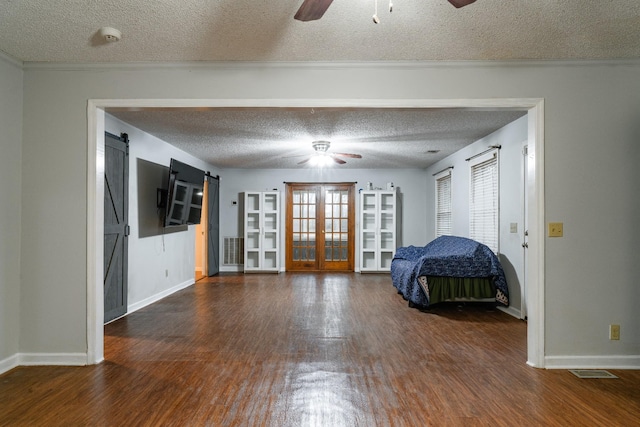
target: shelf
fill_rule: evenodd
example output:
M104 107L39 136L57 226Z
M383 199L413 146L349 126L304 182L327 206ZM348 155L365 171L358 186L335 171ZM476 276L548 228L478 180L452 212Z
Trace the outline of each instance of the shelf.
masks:
M397 195L395 191L373 190L371 191L361 191L360 196L360 257L361 271L374 272L382 272L389 271L396 247L397 220L396 203Z
M245 192L244 232L245 244L245 259L244 272L279 272L280 246L280 192L274 192Z

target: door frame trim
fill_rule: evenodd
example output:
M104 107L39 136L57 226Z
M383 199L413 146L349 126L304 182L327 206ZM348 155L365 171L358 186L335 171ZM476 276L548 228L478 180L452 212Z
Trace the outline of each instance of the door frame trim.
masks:
M105 110L111 108L155 108L170 107L174 108L253 107L294 107L317 108L321 107L370 108L461 108L519 110L528 112L528 139L533 156L528 173L530 209L529 214L529 236L530 250L527 259L529 269L527 273L529 312L527 332L527 364L542 369L545 365L545 315L544 311L545 281L545 240L544 236L545 212L544 198L545 194L544 155L545 142L544 127L544 98L431 99L265 99L88 99L87 106L87 263L86 269L87 287L87 364L100 363L104 358L104 333L101 321L103 314L101 288L103 268L98 261L103 258L102 235L104 181L100 174L104 174L104 136L100 136L105 129Z

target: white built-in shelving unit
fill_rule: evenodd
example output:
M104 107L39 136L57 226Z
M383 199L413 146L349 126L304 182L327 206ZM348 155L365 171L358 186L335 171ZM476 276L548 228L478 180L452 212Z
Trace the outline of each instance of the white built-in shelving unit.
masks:
M390 271L391 263L396 249L397 219L397 194L395 190L367 190L360 192L360 233L359 237L360 245L359 251L361 272L383 272Z
M267 192L244 192L244 272L278 272L280 267L280 193L276 191Z

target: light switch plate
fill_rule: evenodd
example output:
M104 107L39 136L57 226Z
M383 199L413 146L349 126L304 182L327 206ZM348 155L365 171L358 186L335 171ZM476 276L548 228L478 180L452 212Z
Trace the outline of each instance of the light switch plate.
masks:
M559 222L551 222L549 223L548 224L548 236L551 237L563 237L563 223Z
M609 328L609 339L612 340L620 340L620 325L615 324L611 324Z
M518 231L518 224L516 223L510 223L510 233L517 233Z

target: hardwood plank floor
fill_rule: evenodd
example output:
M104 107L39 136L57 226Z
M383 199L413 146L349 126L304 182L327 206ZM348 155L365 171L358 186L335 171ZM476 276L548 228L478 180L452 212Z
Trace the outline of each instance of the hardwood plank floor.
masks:
M579 379L565 370L539 370L526 366L526 324L500 311L483 306L447 305L424 312L409 307L393 288L388 275L291 273L275 275L225 275L209 278L105 327L105 363L91 367L20 367L0 376L0 426L425 426L628 426L640 423L640 371L613 371L620 379Z

